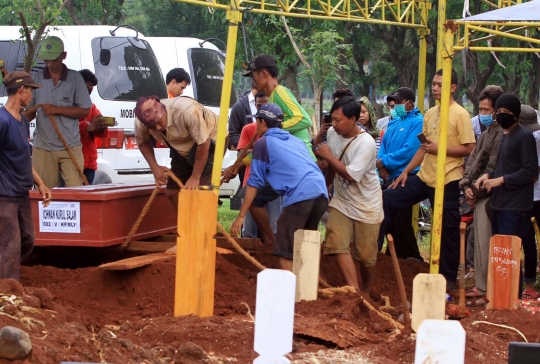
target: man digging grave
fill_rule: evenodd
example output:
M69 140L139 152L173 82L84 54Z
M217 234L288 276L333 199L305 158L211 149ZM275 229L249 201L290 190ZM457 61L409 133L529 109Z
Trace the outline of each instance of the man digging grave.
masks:
M231 234L236 236L240 233L245 216L256 196L258 189L263 188L268 184L278 195L283 195L283 208L277 222L277 231L272 254L279 257L280 268L292 271L292 266L294 234L298 229L316 230L320 219L328 204L328 196L324 178L317 165L313 160L302 140L294 137L288 132L281 130L283 118L283 112L277 105L270 103L262 106L255 115L249 117L256 117L257 133L261 137L253 146L251 170L243 203L237 218L231 226Z

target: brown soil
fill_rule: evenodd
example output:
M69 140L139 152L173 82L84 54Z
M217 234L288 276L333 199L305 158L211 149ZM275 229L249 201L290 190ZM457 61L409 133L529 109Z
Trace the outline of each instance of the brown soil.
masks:
M240 255L217 253L215 299L215 316L209 318L185 317L173 318L175 258L131 271L115 272L101 271L94 267L71 269L63 269L47 266L22 267L21 276L22 287L13 281L0 281L0 310L12 316L0 315L0 326L10 325L22 328L29 333L34 347L30 358L13 363L56 363L63 361L126 363L210 363L227 362L250 363L257 355L253 350L253 323L247 312L255 313L256 269ZM364 307L358 294L349 293L315 301L296 303L295 330L292 359L320 350L341 349L351 354L360 353L375 363L410 363L414 361L415 341L407 330L397 335L392 326ZM479 324L472 326L473 321L479 320L510 325L521 331L530 342L539 342L538 317L528 306L513 312L485 312L480 309L473 310L472 317L461 321L467 333L466 363L507 363L508 342L524 340L513 330ZM390 258L379 253L376 278L370 301L376 308L385 304L379 295L389 296L391 305L398 309L392 315L397 320L401 306L396 280ZM416 274L429 271L426 263L400 261L408 298L411 299L412 281ZM341 286L343 282L332 258L324 257L321 264L321 274L332 286ZM277 263L274 257L266 255L255 255L266 267L275 268ZM21 297L23 301L8 302L1 297L7 294Z

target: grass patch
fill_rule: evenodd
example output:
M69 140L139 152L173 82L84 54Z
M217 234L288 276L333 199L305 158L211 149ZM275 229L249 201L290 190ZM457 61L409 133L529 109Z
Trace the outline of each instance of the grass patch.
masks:
M238 215L238 211L230 210L230 200L228 199L222 199L223 203L222 205L218 207L218 222L228 231L226 232L230 232L230 228L232 224L235 220Z
M420 254L425 260L429 262L431 246L431 240L430 233L426 233L428 234L423 235L421 239L418 240L418 243Z

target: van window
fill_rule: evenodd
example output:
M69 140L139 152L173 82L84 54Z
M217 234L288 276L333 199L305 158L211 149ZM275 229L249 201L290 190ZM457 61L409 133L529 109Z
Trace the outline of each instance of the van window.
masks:
M20 40L15 40L13 41L0 41L0 58L6 62L6 68L8 72L19 71L23 71L27 50L27 45ZM43 61L36 58L30 72L33 76L36 72L44 69L45 65ZM7 96L7 93L3 84L0 84L0 96Z
M225 65L225 58L218 52L211 49L198 48L188 49L188 57L191 63L192 81L195 99L204 105L220 107L222 87ZM230 107L232 107L237 101L236 94L232 88L231 93Z
M157 95L161 98L167 98L166 86L161 76L161 72L154 54L150 46L146 41L142 40L146 46L146 50L138 49L131 44L126 37L101 37L92 39L92 50L96 76L98 80L97 90L102 99L111 100L135 101L141 96Z

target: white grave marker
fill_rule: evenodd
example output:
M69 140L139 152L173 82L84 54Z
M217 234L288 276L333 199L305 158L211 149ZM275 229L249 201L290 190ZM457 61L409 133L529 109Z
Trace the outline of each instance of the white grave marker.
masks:
M465 345L466 333L459 321L433 320L427 320L423 321L419 328L416 339L415 364L463 364L465 355Z
M446 279L440 274L428 274L420 273L414 278L413 283L412 308L411 321L411 328L416 332L418 332L418 328L425 319L445 320L445 314L446 301Z
M254 360L254 364L282 364L291 363L284 355L292 351L293 332L295 297L296 277L292 272L284 270L270 269L266 269L258 274L257 283L255 326L254 349L260 356Z
M318 289L318 283L320 263L321 243L321 234L317 231L299 229L295 232L294 237L293 272L297 278L296 289L296 303L302 300L311 301L317 299Z

